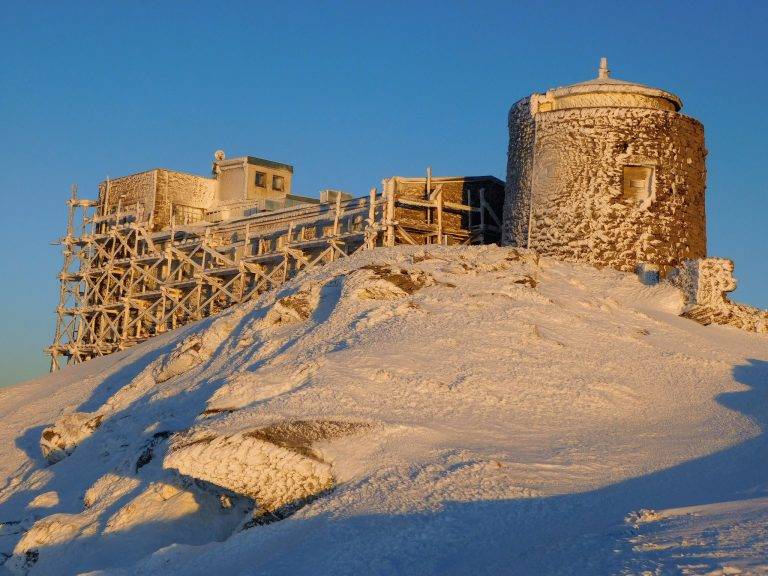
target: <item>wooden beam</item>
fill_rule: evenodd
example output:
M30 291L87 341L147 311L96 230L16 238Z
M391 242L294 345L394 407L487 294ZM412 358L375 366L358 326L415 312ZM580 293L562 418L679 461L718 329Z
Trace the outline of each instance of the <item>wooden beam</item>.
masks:
M152 219L123 222L122 200L115 215L108 215L108 204L78 199L75 188L68 203L67 234L61 241L63 258L53 344L48 348L51 370L130 346L153 335L203 317L277 287L297 273L376 246L382 233L381 245L418 244L417 235L438 239L436 243L472 243L478 238L477 231L446 227L445 211L480 213L481 231L498 230L485 224L485 210L497 221L481 195L480 207L447 202L441 183L433 191L430 173L425 199L403 197L398 191L397 178L385 179L381 198L373 187L368 197L343 202L339 194L333 207L318 205L275 213L261 213L235 221L176 230L175 210L170 208L170 231L152 231ZM396 206L427 208L424 220L397 222ZM318 236L305 234L310 227L323 230ZM82 230L75 231L77 216L82 216ZM367 217L362 228L354 219ZM297 225L302 232L297 238L294 233ZM96 217L89 214L95 209L101 210Z
M437 215L437 234L438 244L443 244L443 198L442 185L439 185L436 193Z

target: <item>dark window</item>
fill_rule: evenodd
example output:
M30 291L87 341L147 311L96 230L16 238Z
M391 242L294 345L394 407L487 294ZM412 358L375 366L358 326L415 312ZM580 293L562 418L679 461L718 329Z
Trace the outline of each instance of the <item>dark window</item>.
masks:
M262 172L255 172L255 185L262 188L266 187L266 173Z
M284 177L275 175L272 179L272 186L273 190L278 191L283 191L284 189Z

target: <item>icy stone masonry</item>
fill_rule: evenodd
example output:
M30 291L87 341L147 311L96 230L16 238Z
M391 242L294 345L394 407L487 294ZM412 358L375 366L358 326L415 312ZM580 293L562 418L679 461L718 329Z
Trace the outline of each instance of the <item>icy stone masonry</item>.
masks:
M509 139L507 173L503 220L502 243L523 247L527 245L531 191L531 176L534 162L533 153L535 142L535 123L531 110L531 103L530 98L526 98L513 105L509 113Z
M697 120L669 110L624 107L574 108L531 114L530 97L513 105L509 117L510 141L504 229L504 243L532 248L545 255L630 271L640 262L658 264L663 273L685 260L705 257L706 251L704 196L705 180L705 154L703 127ZM626 195L625 171L627 167L648 168L652 174L646 193L639 198Z
M713 324L728 325L745 330L764 334L768 333L768 311L748 306L730 301L726 294L736 289L736 282L733 277L734 264L731 260L720 258L707 258L696 260L689 260L669 274L668 280L683 291L686 305L682 315L705 325Z
M175 213L189 209L202 210L209 208L215 199L215 179L163 169L155 169L115 179L109 181L109 191L107 195L107 182L102 182L99 186L99 200L106 203L111 211L116 211L119 205L123 211L140 209L145 219L154 209L154 229L161 229L170 224L171 205L173 204Z
M161 228L170 224L171 204L174 204L174 212L185 207L197 208L201 210L210 208L213 204L215 199L215 181L208 178L167 170L157 170L157 195L155 209L155 226Z
M147 210L151 208L152 198L155 182L155 169L127 176L106 181L99 184L99 202L107 205L109 210L115 212L119 206L123 209L142 203Z

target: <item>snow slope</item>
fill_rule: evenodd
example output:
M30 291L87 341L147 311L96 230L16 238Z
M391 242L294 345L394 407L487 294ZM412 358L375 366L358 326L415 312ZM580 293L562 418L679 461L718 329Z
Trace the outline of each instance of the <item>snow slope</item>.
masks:
M553 261L526 251L488 246L377 249L303 274L274 294L115 354L0 392L0 522L0 551L8 558L1 569L11 574L701 574L768 574L768 436L768 338L723 327L704 327L680 317L681 295L669 285L644 286L632 275Z

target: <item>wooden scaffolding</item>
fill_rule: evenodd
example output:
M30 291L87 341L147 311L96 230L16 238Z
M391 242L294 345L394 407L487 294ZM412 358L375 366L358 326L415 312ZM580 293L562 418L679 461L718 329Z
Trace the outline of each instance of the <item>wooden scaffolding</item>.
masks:
M425 179L390 178L383 182L384 193L379 195L374 187L368 197L344 200L338 195L335 203L295 207L212 224L173 225L166 230L152 232L150 215L146 222L129 213L106 214L98 201L79 199L74 186L68 204L67 233L60 241L64 262L59 278L60 290L53 344L46 350L51 358L51 371L130 347L148 338L211 315L281 285L300 271L346 257L358 251L399 244L469 244L499 241L503 183L492 177L433 179L429 173ZM460 181L452 196L446 192L449 183Z

